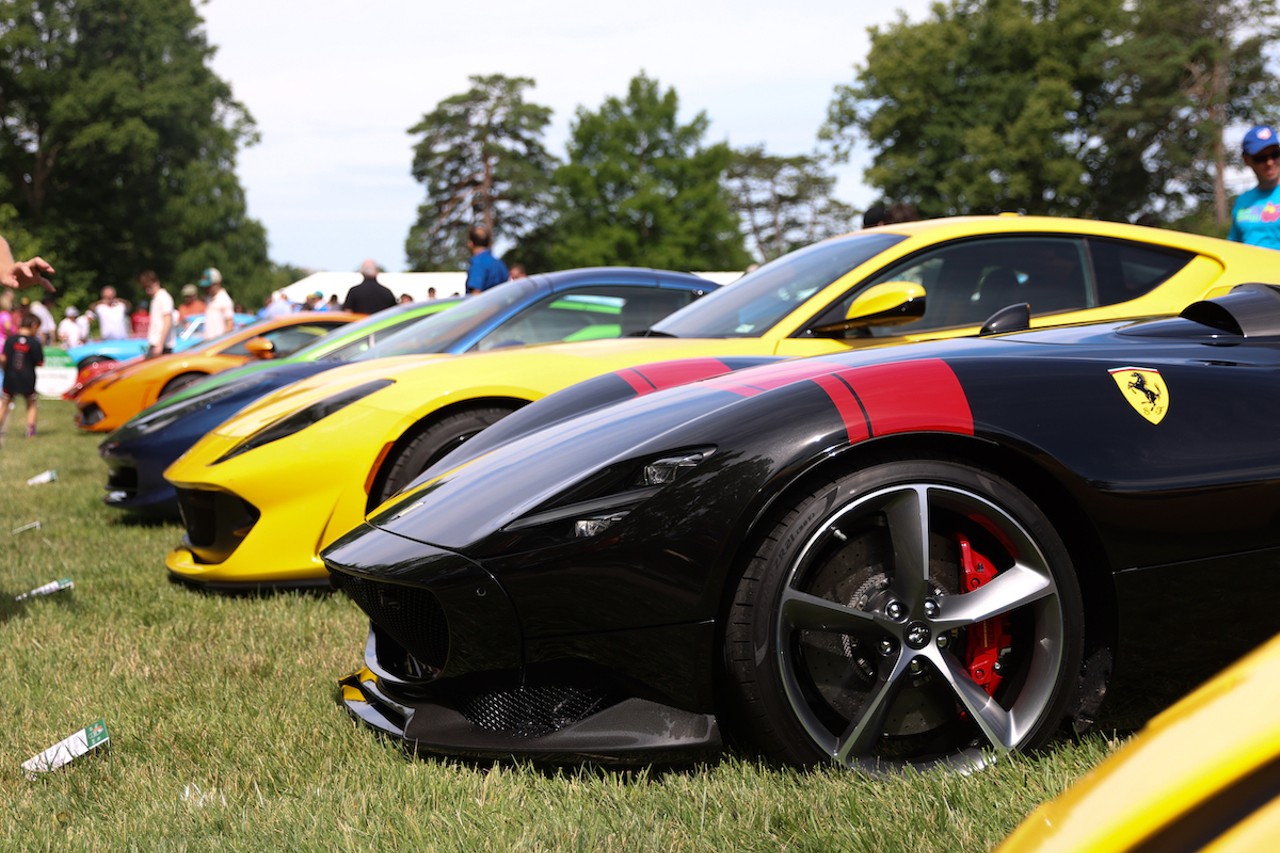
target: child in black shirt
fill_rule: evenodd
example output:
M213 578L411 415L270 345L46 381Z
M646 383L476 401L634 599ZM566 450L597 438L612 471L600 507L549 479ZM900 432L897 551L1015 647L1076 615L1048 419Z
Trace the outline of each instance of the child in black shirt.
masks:
M0 358L0 365L4 372L2 391L0 395L0 436L4 433L6 419L16 397L23 397L26 404L26 437L33 437L36 432L37 404L36 383L36 368L43 364L43 350L36 333L40 321L28 311L22 315L17 333L6 338Z

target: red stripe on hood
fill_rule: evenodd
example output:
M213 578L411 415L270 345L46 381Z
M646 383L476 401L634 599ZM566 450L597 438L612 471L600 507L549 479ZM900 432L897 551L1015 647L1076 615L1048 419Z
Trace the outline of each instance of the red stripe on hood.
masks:
M813 377L813 381L827 393L844 423L850 443L861 441L871 436L864 412L857 397L847 383L834 374Z
M639 395L704 379L721 375L730 372L730 368L721 360L712 358L702 358L653 363L618 371L618 375L628 382Z
M836 373L850 385L865 411L870 434L875 436L912 431L938 431L972 435L974 430L972 413L963 388L949 365L940 359L925 359L841 370ZM839 409L842 404L833 398ZM850 430L851 440L855 433Z
M773 365L752 368L749 377L737 374L706 384L721 390L726 390L744 396L753 396L762 392L814 377L831 374L833 370L831 363L812 360L783 361Z

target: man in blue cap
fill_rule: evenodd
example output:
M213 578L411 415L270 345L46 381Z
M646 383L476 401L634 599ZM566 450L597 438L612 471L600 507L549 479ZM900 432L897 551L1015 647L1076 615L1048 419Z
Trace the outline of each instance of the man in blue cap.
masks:
M1256 175L1258 186L1241 194L1233 204L1229 240L1276 249L1280 249L1280 190L1276 189L1280 181L1280 139L1272 126L1260 125L1250 129L1243 138L1242 145L1243 160Z

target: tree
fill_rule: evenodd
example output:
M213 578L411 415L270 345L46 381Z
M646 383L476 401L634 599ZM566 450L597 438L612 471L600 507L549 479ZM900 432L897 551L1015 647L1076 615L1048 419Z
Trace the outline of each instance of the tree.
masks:
M1097 214L1081 150L1088 145L1095 114L1105 96L1105 49L1122 18L1122 5L1114 0L955 0L934 5L930 19L911 25L904 16L885 29L871 28L871 49L853 84L837 87L822 136L843 156L855 142L865 142L875 152L865 180L891 199L914 203L925 216L1017 210L1047 214Z
M247 215L244 194L234 173L237 147L255 141L252 118L208 65L213 52L190 0L0 0L0 165L8 191L0 200L14 205L23 223L58 261L60 282L85 292L107 282L130 294L137 272L152 267L165 279L194 279L204 266L219 265L237 296L268 274L265 230Z
M709 120L701 112L685 125L678 121L678 97L674 89L661 91L658 83L642 73L630 81L626 98L608 97L596 113L579 107L571 131L567 163L554 173L561 203L550 253L554 266L636 265L688 270L741 269L748 261L737 224L721 182L733 157L727 144L702 145Z
M742 219L753 257L762 263L805 245L850 230L854 213L851 207L831 197L836 179L826 172L820 159L815 155L779 156L767 154L762 146L753 146L735 152L726 179L732 195L734 209Z
M1140 0L1133 5L1132 32L1112 47L1108 99L1100 111L1096 142L1085 157L1104 207L1118 209L1127 206L1157 210L1163 220L1190 225L1198 219L1202 228L1225 234L1230 208L1225 185L1226 166L1238 162L1238 151L1225 151L1224 133L1232 123L1263 123L1280 108L1280 85L1266 67L1265 47L1279 35L1274 0Z
M1162 220L1223 234L1228 210L1223 173L1237 155L1223 149L1224 132L1232 123L1262 121L1280 108L1280 85L1266 69L1265 47L1278 35L1275 0L1247 3L1242 0L1074 0L955 0L934 7L931 18L914 26L903 17L885 30L872 29L872 48L853 85L837 87L823 134L842 155L855 142L867 142L876 153L865 179L890 197L912 201L927 215L1008 210L1126 220L1154 210Z
M415 146L412 175L425 186L426 196L406 241L406 253L412 270L455 270L465 267L469 256L465 244L466 230L473 225L486 225L500 240L518 242L525 233L543 222L549 201L550 178L555 162L540 140L553 112L548 107L525 102L524 91L535 84L529 77L471 76L472 88L441 102L408 132L423 137Z

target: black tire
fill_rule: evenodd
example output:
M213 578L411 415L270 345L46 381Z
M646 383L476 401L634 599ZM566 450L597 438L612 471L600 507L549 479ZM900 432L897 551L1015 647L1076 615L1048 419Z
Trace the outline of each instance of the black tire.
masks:
M86 357L76 364L77 371L83 370L88 367L101 363L115 363L116 359L107 356L97 355Z
M411 439L385 464L389 466L372 505L376 506L405 487L437 460L487 427L510 414L512 409L500 407L479 407L451 414L432 424Z
M1080 678L1084 623L1080 588L1069 554L1047 518L1027 496L1001 478L955 460L884 460L853 474L834 479L798 501L767 534L739 581L725 628L725 661L731 696L730 718L748 744L777 759L805 766L828 761L871 770L945 763L966 768L984 766L993 752L1035 749L1060 731Z
M191 372L179 375L169 380L163 387L159 396L160 399L167 397L188 386L202 380L208 378L208 374L197 372Z

